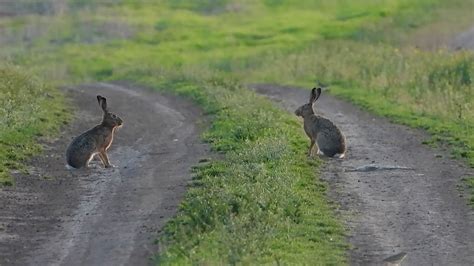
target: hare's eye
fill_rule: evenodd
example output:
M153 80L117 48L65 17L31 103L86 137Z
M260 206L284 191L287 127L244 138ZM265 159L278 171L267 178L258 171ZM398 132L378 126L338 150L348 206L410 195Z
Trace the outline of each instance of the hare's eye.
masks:
M116 115L114 114L111 115L113 116L111 117L116 118Z

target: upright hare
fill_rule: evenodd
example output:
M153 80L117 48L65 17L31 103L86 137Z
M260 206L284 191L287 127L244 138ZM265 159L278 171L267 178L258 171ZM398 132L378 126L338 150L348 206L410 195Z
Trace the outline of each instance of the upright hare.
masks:
M304 121L304 129L311 142L309 147L308 156L312 156L312 152L315 142L318 148L317 153L331 157L332 157L338 154L338 158L344 158L346 151L346 141L345 137L336 125L328 119L315 114L313 109L313 105L321 94L321 87L317 88L313 88L310 97L309 102L299 107L294 113L298 116L303 117Z
M103 118L101 124L98 125L75 138L68 147L66 153L66 157L68 165L75 168L87 167L89 163L97 153L98 154L105 168L112 167L107 156L107 151L111 145L113 140L115 129L122 126L123 122L118 116L108 111L106 98L99 95L98 94L97 99L103 111Z

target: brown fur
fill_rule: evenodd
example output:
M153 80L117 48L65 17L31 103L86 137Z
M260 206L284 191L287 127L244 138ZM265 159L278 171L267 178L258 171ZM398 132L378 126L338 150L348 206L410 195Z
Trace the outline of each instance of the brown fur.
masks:
M107 153L107 151L110 147L113 141L113 138L116 128L122 126L123 122L121 118L114 114L108 111L106 99L98 94L97 99L104 113L101 124L98 125L75 138L68 147L66 153L66 159L69 166L77 168L87 167L92 158L97 154L106 168L111 167Z
M303 117L304 121L304 128L305 132L310 139L310 145L308 153L308 156L312 156L312 152L314 145L317 145L318 150L318 154L322 153L327 156L332 157L337 154L340 154L340 158L344 158L346 151L346 141L344 136L338 127L328 119L315 114L313 109L313 105L319 97L321 93L321 88L313 88L310 97L310 102L301 106L294 112L298 116Z

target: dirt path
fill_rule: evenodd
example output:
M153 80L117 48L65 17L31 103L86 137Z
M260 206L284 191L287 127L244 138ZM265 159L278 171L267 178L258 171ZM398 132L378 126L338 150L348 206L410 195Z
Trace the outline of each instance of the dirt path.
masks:
M157 248L153 241L163 224L174 214L185 191L185 186L190 177L189 168L206 154L207 148L199 142L201 112L191 104L176 97L163 95L122 83L110 84L96 84L67 89L78 111L75 120L62 137L47 147L46 154L33 160L30 175L17 175L17 187L1 189L0 197L0 265L144 265L150 263L149 258ZM113 169L103 169L96 160L91 170L65 170L64 151L72 137L96 124L101 119L101 113L95 97L97 93L108 98L109 108L124 120L124 127L119 130L109 153L112 164L117 166Z
M450 47L456 50L463 49L469 50L474 50L474 26L472 27L466 31L458 35L449 42L449 47Z
M462 163L449 159L449 151L434 150L420 143L428 137L421 131L390 123L385 119L373 116L343 101L338 100L324 93L316 106L318 111L335 122L345 133L348 141L349 151L345 160L329 159L321 176L330 184L332 193L331 197L340 204L342 213L347 219L347 224L350 231L349 241L354 247L350 252L350 260L352 265L381 265L384 258L402 252L408 253L403 265L474 265L474 211L466 205L467 201L461 197L457 188L461 177L474 174L472 169L466 168ZM305 90L269 85L254 85L257 91L280 103L283 107L292 112L299 106L308 100L309 91ZM401 168L388 170L392 165ZM371 166L383 168L373 170Z

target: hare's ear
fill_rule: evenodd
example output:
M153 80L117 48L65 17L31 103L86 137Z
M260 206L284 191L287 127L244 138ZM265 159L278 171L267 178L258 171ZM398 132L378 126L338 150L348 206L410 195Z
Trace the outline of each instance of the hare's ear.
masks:
M320 87L318 88L313 88L311 92L310 101L310 103L313 103L320 97L321 93L321 89Z
M97 99L99 104L104 112L107 112L107 105L106 98L99 95L97 95Z

